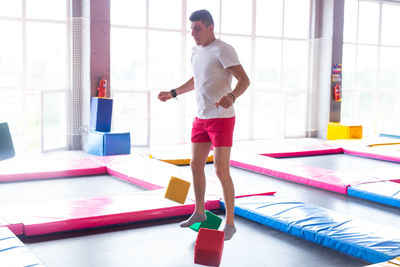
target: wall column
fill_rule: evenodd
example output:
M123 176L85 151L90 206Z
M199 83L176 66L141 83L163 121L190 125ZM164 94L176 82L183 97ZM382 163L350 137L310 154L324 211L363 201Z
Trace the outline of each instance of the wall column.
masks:
M310 99L310 106L309 127L308 136L326 139L327 128L328 122L340 122L340 116L341 102L334 101L331 80L332 64L342 64L343 21L344 15L344 0L314 0L312 9L313 15L311 38L311 53L310 84L311 88Z
M103 76L107 81L107 97L110 97L110 28L110 0L82 0L82 13L87 25L84 27L83 32L84 40L82 48L83 52L83 58L85 63L82 69L82 73L85 82L83 86L82 115L82 136L83 150L85 150L86 138L90 123L90 108L91 98L98 95L97 88L100 80Z

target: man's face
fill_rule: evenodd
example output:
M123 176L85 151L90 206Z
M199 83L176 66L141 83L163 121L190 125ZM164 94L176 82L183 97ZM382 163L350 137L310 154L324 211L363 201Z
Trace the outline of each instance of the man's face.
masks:
M213 39L213 25L209 25L207 28L207 26L203 24L201 20L197 21L194 21L191 23L192 35L197 45L201 46L205 46L209 44Z

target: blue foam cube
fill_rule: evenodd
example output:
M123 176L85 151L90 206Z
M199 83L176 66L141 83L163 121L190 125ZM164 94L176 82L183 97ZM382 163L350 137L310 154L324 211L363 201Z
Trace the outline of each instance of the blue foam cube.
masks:
M15 152L10 132L7 121L3 123L0 123L0 160L11 158L15 156Z
M86 152L94 155L103 156L113 155L130 154L131 143L130 142L130 132L125 133L109 132L90 131L87 137Z
M93 97L91 102L90 123L90 130L97 131L105 132L109 132L111 128L112 108L113 104L113 100L109 98L103 98Z

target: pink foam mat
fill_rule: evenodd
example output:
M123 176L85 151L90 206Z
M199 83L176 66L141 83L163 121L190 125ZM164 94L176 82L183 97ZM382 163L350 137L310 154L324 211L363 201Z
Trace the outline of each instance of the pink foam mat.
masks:
M28 236L80 229L105 226L131 222L143 221L191 214L194 210L194 202L188 199L184 205L174 202L163 197L165 190L155 190L153 191L125 194L86 199L62 200L50 202L30 203L2 206L0 208L3 217L8 221L15 222L19 221L23 226L24 234ZM207 197L206 209L220 209L220 201L212 197Z
M306 145L300 145L292 147L281 147L277 149L272 151L266 152L259 154L261 155L278 158L288 157L310 156L315 155L338 154L343 153L343 148L321 143L320 144Z
M107 172L112 175L132 183L150 190L155 190L167 187L171 177L171 175L190 182L192 181L192 175L188 169L181 168L174 165L157 160L132 154L128 155L99 158L107 165ZM207 195L220 199L223 195L221 184L218 178L214 176L207 176ZM240 184L236 183L235 190L238 195L259 193L266 192L271 189L270 187L258 188L253 188L244 184ZM194 200L195 197L192 185L187 198Z
M48 160L40 162L32 162L27 165L8 165L0 170L0 182L6 182L80 175L99 174L108 173L125 180L153 191L75 200L63 200L39 203L29 203L0 206L1 215L0 226L6 226L16 234L35 235L63 231L117 224L121 223L155 219L191 214L194 209L193 197L188 197L184 206L164 198L164 190L160 190L168 185L171 175L190 181L191 177L188 171L173 165L144 157L132 155L123 155L121 156L97 157L75 160ZM218 196L207 194L206 209L218 209L220 204Z
M396 166L392 167L389 167L370 170L365 171L361 171L357 173L358 176L369 177L373 177L380 181L389 181L393 182L400 183L400 166ZM360 180L358 181L354 181L351 185L361 184L370 182L371 181Z
M366 147L359 146L357 147L347 147L349 148L344 147L343 149L344 153L348 154L353 155L370 158L381 160L396 162L400 163L400 152L398 151L394 151L378 148L380 147Z
M264 192L262 193L249 194L245 195L239 195L235 196L236 200L238 198L242 198L256 196L262 196L271 195L275 195L276 192Z
M252 153L257 154L262 154L267 156L276 157L283 157L302 156L309 155L332 154L343 153L341 146L333 143L331 144L325 143L318 139L303 138L301 139L291 139L268 141L237 142L235 144L233 148L235 150L243 151Z
M398 163L400 163L400 152L398 151L383 149L379 146L373 147L369 147L364 145L347 143L343 147L343 152L347 154L357 156L379 160L388 161ZM368 173L371 176L383 181L390 181L400 183L400 166L394 166L394 167L375 169L377 170L369 170ZM366 183L369 181L362 182L355 184ZM362 170L359 174L363 174Z
M87 159L67 160L36 160L19 162L15 161L9 164L0 166L0 182L6 182L27 180L42 179L65 177L82 176L87 175L102 174L106 173L106 165L91 158L85 158Z
M352 184L358 184L364 182L378 181L380 179L369 174L358 174L341 172L302 165L299 165L282 161L281 160L265 156L241 153L233 153L231 159L230 164L237 167L268 175L295 182L336 192L343 194L347 194L347 187Z
M135 155L127 155L125 156L117 156L107 159L108 163L106 164L108 173L117 177L133 183L137 185L151 190L163 188L167 187L171 177L174 176L191 182L191 175L187 169L183 169L171 164L141 156Z
M20 168L11 165L1 169L0 174L0 182L49 178L57 177L108 173L125 180L153 191L75 200L63 200L48 202L7 205L0 206L1 215L0 226L6 226L18 235L35 235L118 224L123 223L171 217L191 214L194 209L194 194L192 185L185 205L179 204L164 198L165 189L172 175L191 182L191 173L187 170L164 162L135 155L123 155L119 156L97 157L75 160L48 160L29 164ZM207 177L207 195L206 209L219 209L222 192L219 180L215 177ZM250 188L244 185L236 187L238 195L268 192L269 188Z
M22 223L18 223L14 224L11 223L5 219L1 217L0 218L0 227L6 227L10 230L16 235L22 235L23 233L23 225Z
M0 167L0 182L7 182L28 180L45 179L65 177L83 176L99 174L109 174L150 190L160 189L167 186L171 176L191 178L189 173L185 170L170 164L135 155L117 155L119 156L96 157L71 160L46 160L26 162L14 162Z

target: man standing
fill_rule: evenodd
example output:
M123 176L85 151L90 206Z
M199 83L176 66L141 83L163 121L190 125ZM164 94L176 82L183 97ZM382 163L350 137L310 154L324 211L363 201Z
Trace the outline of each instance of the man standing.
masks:
M235 112L233 106L236 99L245 92L250 83L249 78L240 63L234 48L221 40L215 38L213 18L207 10L199 10L192 13L190 17L192 34L196 44L192 51L191 61L193 70L193 77L179 87L170 91L159 92L158 98L163 102L194 89L198 106L197 117L194 119L191 138L192 146L192 153L191 166L196 203L195 211L189 219L181 223L181 227L188 227L194 223L206 220L204 200L206 184L204 168L209 151L213 145L214 163L216 174L222 185L226 209L225 240L230 240L236 231L234 223L234 201L235 197L234 186L230 174L229 165L235 119ZM237 79L237 83L233 91L231 85L232 76Z

